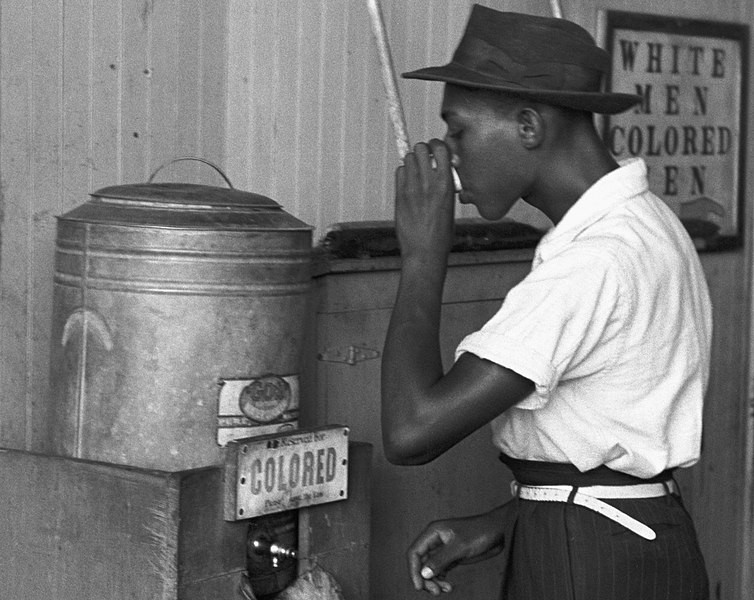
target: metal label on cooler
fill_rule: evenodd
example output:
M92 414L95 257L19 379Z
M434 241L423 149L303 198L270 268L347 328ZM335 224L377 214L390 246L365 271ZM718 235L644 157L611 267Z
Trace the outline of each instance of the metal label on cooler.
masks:
M329 426L310 430L299 430L290 433L250 438L228 442L225 468L225 519L231 521L245 519L302 507L347 499L349 427Z
M239 379L222 379L218 403L217 442L220 446L226 446L231 440L277 433L298 429L299 389L299 375L283 376L268 374L260 377Z
M280 418L288 408L291 398L291 385L284 379L275 375L270 375L252 380L242 389L239 400L241 411L252 420L263 423L268 423Z

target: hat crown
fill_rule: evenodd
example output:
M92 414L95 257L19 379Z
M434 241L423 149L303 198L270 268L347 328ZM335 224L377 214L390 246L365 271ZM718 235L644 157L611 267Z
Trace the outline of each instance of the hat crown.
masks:
M568 20L499 11L476 4L472 9L463 35L450 63L439 67L429 67L403 74L404 77L447 82L473 88L497 90L543 102L580 110L613 114L626 110L641 100L639 95L601 92L602 76L610 71L610 57L584 28Z
M569 55L576 52L580 59L591 58L600 61L608 58L607 53L598 47L590 33L574 22L564 19L544 17L511 12L502 12L476 4L472 8L464 36L473 36L501 48L507 48L516 53L522 61L526 62L536 55L558 61L567 60L570 56L563 56L562 51L567 50Z
M609 71L610 62L607 53L598 47L590 34L577 24L566 20L499 11L479 5L474 5L462 39L453 57L453 62L470 69L480 69L486 73L496 72L501 79L515 85L545 89L565 89L585 91L599 91L600 76ZM588 70L592 73L581 72L578 68ZM524 82L533 78L529 86Z

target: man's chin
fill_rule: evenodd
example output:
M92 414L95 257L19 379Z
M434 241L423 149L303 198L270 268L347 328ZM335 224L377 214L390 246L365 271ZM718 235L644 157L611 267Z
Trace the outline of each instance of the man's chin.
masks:
M492 210L486 210L476 205L477 212L482 219L489 221L496 221L502 218L505 213L502 213L498 210L490 211Z

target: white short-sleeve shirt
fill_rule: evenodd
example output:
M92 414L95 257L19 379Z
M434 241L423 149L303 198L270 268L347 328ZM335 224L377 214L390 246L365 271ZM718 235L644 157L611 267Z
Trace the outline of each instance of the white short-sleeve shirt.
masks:
M633 158L595 183L539 242L530 274L509 292L497 314L478 331L466 337L457 348L456 357L466 351L516 371L536 383L534 393L492 421L494 444L508 455L522 459L572 463L582 471L602 465L640 477L650 477L668 468L691 465L698 460L701 442L703 400L708 380L712 322L709 294L698 255L684 227L665 203L648 190L645 162Z

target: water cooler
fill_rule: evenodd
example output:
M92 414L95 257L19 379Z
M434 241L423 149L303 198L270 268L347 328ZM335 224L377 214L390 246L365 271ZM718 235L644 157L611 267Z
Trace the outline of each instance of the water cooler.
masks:
M311 289L312 228L289 214L270 198L234 189L220 169L206 161L194 158L216 169L228 187L154 181L101 188L87 202L58 218L55 257L49 406L45 409L48 446L41 455L7 450L2 456L3 475L20 481L13 494L19 514L9 515L10 539L16 550L7 557L22 576L16 584L18 597L70 599L273 599L311 568L326 565L352 597L364 593L358 562L368 549L368 477L370 447L349 440L349 427L335 423L302 430L298 423L299 404L310 400L302 386L301 371ZM45 557L43 575L33 557Z

